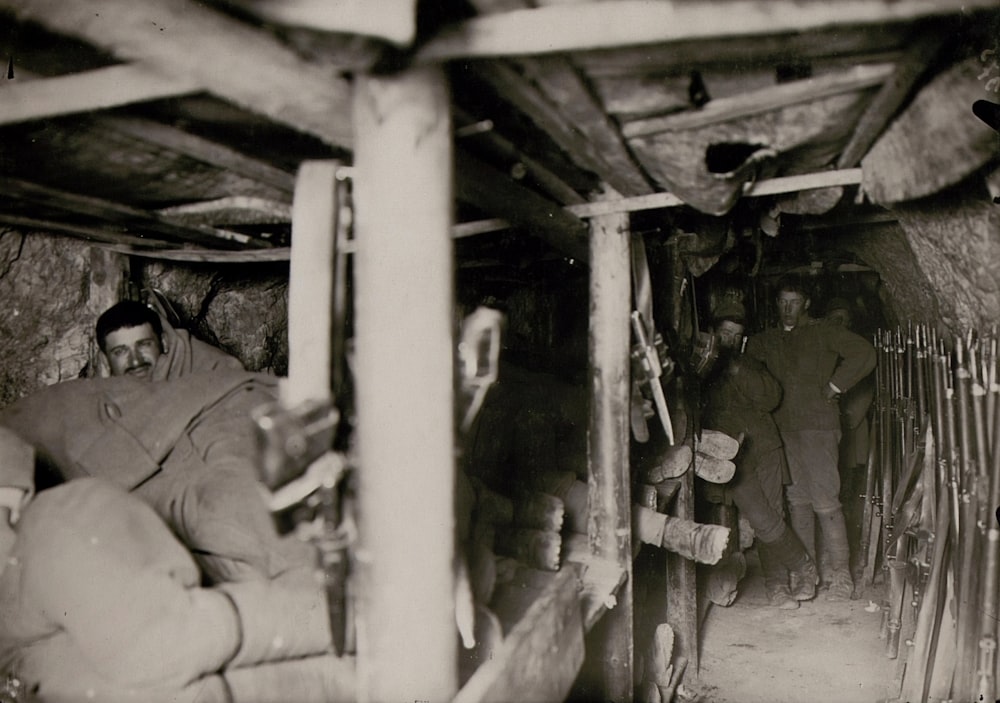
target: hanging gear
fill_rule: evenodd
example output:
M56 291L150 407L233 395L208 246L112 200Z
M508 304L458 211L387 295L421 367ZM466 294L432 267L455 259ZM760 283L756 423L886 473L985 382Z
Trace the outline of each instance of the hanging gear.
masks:
M672 423L662 384L672 378L675 366L662 337L655 329L649 271L643 235L633 233L631 250L632 256L632 279L635 306L631 318L636 343L632 350L632 363L633 383L631 421L634 437L641 442L648 441L647 415L641 391L648 389L668 442L672 446L675 440Z

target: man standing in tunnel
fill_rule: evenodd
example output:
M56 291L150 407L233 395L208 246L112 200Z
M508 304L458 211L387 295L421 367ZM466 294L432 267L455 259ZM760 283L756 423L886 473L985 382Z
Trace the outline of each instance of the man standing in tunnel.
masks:
M842 327L809 317L810 293L804 281L787 277L777 284L777 305L780 325L749 338L747 355L762 362L782 385L783 397L774 414L785 448L791 479L787 492L792 528L815 559L815 530L818 523L830 556L830 587L827 600L848 600L852 595L854 585L849 566L849 548L843 509L839 498L840 484L838 465L841 430L839 398L875 368L876 358L874 347L863 338Z

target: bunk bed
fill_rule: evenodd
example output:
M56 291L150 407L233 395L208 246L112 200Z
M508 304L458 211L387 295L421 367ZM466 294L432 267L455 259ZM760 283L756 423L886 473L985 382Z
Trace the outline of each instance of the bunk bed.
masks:
M42 216L11 210L0 215L7 225L42 228L103 243L125 254L202 261L291 260L288 403L326 397L330 385L330 321L314 303L332 298L339 251L353 255L360 517L357 565L359 691L363 700L553 700L566 696L587 657L600 664L604 699L632 700L635 665L632 508L629 449L631 267L629 213L691 204L701 187L656 164L664 152L655 135L692 126L684 120L709 124L889 84L892 71L880 65L768 89L655 119L635 118L621 131L580 73L604 90L631 68L675 51L690 61L707 37L732 61L754 41L778 35L767 56L807 51L817 35L832 41L839 25L891 26L892 51L906 44L908 23L935 16L996 9L997 2L851 2L833 10L824 3L740 2L739 11L711 9L711 3L531 3L472 0L479 16L450 23L436 36L415 47L415 1L386 2L376 24L362 2L346 2L336 11L314 2L234 1L238 17L305 34L297 52L240 20L179 0L152 5L112 0L97 14L88 2L25 1L0 3L20 18L93 44L127 63L91 69L70 105L56 98L65 76L24 83L0 108L0 125L206 92L324 142L326 155L351 151L352 161L305 160L293 185L287 172L208 143L207 139L116 117L102 124L252 179L265 198L213 204L261 214L263 203L295 195L290 215L271 203L266 216L291 223L291 247L185 219L200 213L177 208L148 211L6 177L4 197L46 207ZM589 268L588 437L589 516L586 539L569 541L560 572L519 575L529 595L501 608L509 628L501 645L459 690L456 654L454 519L455 488L453 366L454 238L520 226ZM456 128L475 128L479 115L462 117L449 91L449 62L478 61L491 86L535 122L592 177L578 182L600 188L569 187L554 171L495 135L491 149L517 159L548 196L522 186L454 147ZM759 180L745 172L722 174L727 191L702 207L713 214L739 198L826 191L860 183L859 160L903 100L897 85L865 116L869 126L837 166ZM697 613L693 563L670 556L667 576L671 616L691 672L698 672ZM408 54L404 69L366 44L351 65L301 59L338 31L355 40L373 36ZM657 508L693 518L693 478L690 473L667 486ZM455 199L474 202L492 218L454 223ZM884 47L867 35L843 40L858 55L877 55ZM493 59L523 57L530 81ZM163 239L159 251L129 229L152 232ZM352 207L346 210L338 184L350 179ZM620 75L597 70L605 59L622 69ZM904 74L912 88L919 65ZM600 633L584 653L585 636ZM350 88L341 74L354 70ZM43 181L52 173L28 173Z

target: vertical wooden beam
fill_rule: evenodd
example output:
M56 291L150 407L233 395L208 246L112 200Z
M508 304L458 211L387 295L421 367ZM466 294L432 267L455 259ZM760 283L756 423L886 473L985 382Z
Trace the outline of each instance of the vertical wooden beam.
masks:
M698 633L698 617L696 571L695 563L675 553L667 552L666 556L667 606L667 621L675 632L675 651L688 660L688 671L697 676L700 668ZM680 485L671 513L675 517L694 520L694 486L693 471L689 470L679 479Z
M453 338L452 154L449 97L445 76L439 67L422 67L391 76L358 76L354 101L356 234L355 273L357 405L360 507L358 660L360 701L449 701L457 690L457 656L453 564L455 545L454 491Z
M297 178L292 213L292 243L290 260L288 336L289 340L288 379L282 387L282 399L288 408L309 400L324 400L329 397L331 388L332 315L336 229L339 205L337 196L337 174L340 164L335 161L305 161L300 167Z
M631 269L628 215L620 213L596 217L591 220L590 334L589 343L591 398L588 445L589 495L588 535L592 554L617 562L627 576L617 596L617 605L608 612L600 626L603 636L598 651L591 654L599 659L603 674L603 700L631 701L633 697L633 603L629 450L630 332Z

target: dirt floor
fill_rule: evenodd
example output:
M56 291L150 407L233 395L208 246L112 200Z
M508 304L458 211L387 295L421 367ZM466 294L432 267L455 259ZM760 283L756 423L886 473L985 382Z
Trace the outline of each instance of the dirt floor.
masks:
M895 698L899 689L896 675L898 662L885 657L885 642L879 638L881 613L875 606L883 597L881 584L862 591L859 599L846 602L826 602L824 592L795 610L781 610L768 607L755 550L747 552L749 573L739 583L739 595L731 606L710 605L702 630L700 677L686 675L677 699L705 703L871 703Z

